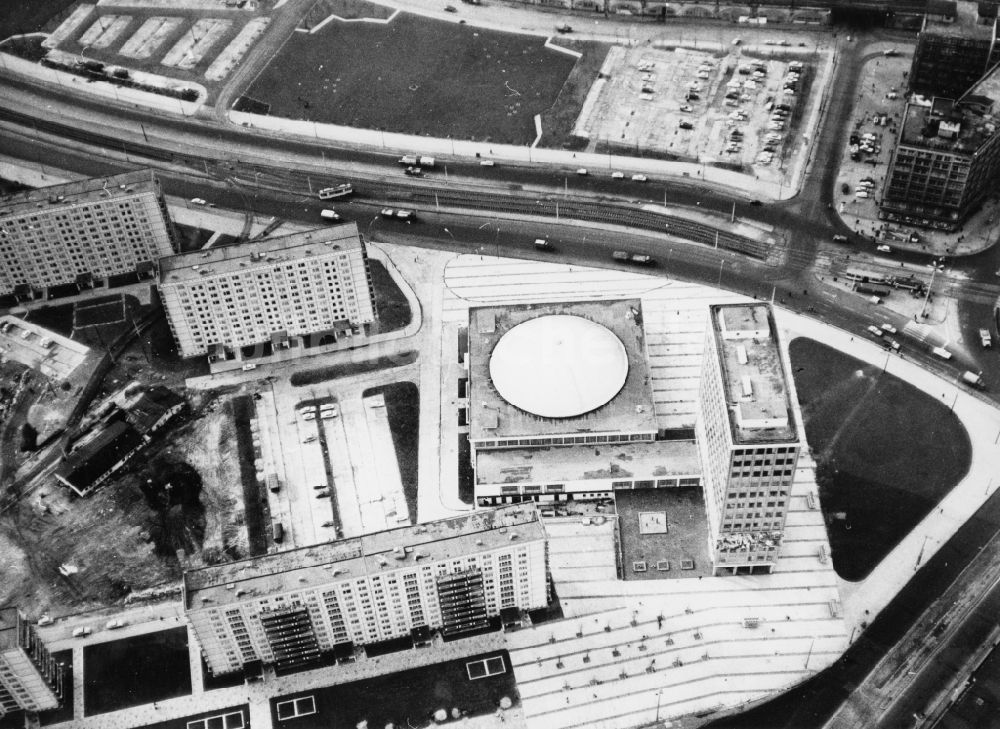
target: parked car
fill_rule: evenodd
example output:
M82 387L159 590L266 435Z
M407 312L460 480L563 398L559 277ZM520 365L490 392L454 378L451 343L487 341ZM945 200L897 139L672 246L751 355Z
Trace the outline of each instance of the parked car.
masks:
M72 637L84 637L88 636L92 633L92 629L87 626L76 627L72 632Z
M641 182L646 182L648 179L646 175L640 174L634 174L631 178L632 181Z
M206 200L196 197L190 200L191 204L202 206L204 206L207 204Z
M124 627L128 624L126 620L120 619L113 619L108 621L105 625L105 629L112 630L119 629Z

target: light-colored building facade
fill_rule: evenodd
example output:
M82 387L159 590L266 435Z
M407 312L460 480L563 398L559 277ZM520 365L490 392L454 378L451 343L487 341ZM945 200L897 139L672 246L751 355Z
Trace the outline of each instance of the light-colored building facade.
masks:
M545 607L548 601L546 538L534 505L524 504L273 554L268 556L189 571L184 578L185 609L211 671L216 674L234 672L255 661L282 666L294 665L343 648L408 637L415 631L440 629L447 635L476 630L508 608L527 610Z
M63 672L42 643L34 627L15 607L2 607L0 611L0 717L18 711L35 712L58 708L63 695Z
M330 339L358 334L376 318L366 249L354 222L348 224L200 252L171 256L160 261L159 292L181 357L209 354L218 359L238 357L238 349L266 344L275 348L304 347Z
M801 442L792 399L791 377L782 356L772 312L767 304L742 304L710 307L700 397L697 430L705 471L705 498L715 573L770 572L774 565L780 548Z
M94 178L15 194L0 201L0 294L9 294L24 286L37 290L56 285L76 283L82 277L100 278L142 270L152 271L158 258L174 254L174 232L159 182L151 171L145 170L102 178Z

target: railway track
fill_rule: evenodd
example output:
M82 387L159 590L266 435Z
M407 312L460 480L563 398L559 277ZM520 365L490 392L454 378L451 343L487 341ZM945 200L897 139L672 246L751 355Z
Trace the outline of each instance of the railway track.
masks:
M765 260L769 253L767 245L760 241L677 216L642 210L634 203L581 199L516 190L490 191L458 190L434 178L395 181L383 178L351 179L357 199L369 199L379 204L386 201L405 202L421 208L441 206L510 214L562 218L655 231L686 241L736 252L760 260ZM345 180L341 178L328 178L298 170L288 170L270 165L233 163L201 155L190 149L174 150L65 125L57 121L41 119L10 109L0 109L0 119L65 139L122 151L125 155L170 164L185 164L198 169L217 166L219 178L246 180L287 193L297 186L303 193L313 185L324 186Z

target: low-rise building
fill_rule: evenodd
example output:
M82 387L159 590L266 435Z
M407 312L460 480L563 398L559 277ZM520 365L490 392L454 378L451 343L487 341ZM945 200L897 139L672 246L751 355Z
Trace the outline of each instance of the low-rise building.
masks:
M63 457L55 473L56 479L79 496L85 496L104 483L122 469L137 452L152 439L153 434L184 409L186 402L182 397L162 386L155 386L145 390L133 401L123 407L113 406L98 425Z

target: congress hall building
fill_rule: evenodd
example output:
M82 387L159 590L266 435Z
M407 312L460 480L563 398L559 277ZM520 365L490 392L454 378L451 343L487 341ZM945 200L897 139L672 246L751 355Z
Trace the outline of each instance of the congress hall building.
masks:
M800 444L789 383L790 378L769 306L764 303L710 307L696 434L658 431L640 299L612 300L476 307L469 312L468 395L469 440L476 502L481 507L530 501L554 507L567 500L610 500L630 492L694 488L703 491L709 553L715 574L770 572L778 556Z

